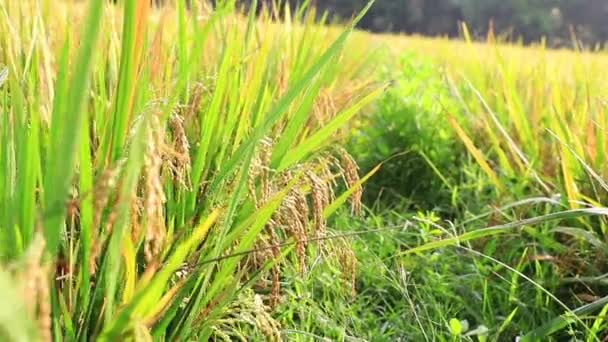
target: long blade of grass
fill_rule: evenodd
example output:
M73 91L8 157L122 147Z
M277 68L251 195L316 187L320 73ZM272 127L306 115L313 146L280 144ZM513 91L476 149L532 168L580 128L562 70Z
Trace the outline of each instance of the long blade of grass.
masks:
M589 216L604 216L608 215L608 208L587 208L583 209L577 209L548 214L522 220L505 224L497 225L464 233L455 237L443 239L412 248L397 255L406 255L456 245L463 242L503 234L517 228L543 223L550 221L568 219Z
M471 139L464 130L455 118L451 115L448 115L448 120L450 124L454 129L456 133L460 138L463 142L473 157L488 176L492 182L500 192L504 192L504 186L493 169L490 166L486 160L483 154L475 145Z
M49 151L49 159L47 163L44 181L44 202L46 214L44 221L45 236L47 243L48 249L53 255L57 252L60 234L63 228L63 222L66 211L65 204L74 172L74 168L78 151L77 144L80 140L82 123L86 116L85 101L88 94L91 67L94 59L96 43L98 38L103 10L103 0L92 0L90 5L86 21L87 25L80 45L78 58L76 60L71 81L69 85L69 95L65 98L61 98L55 102L62 110L53 114Z
M580 321L580 317L588 315L605 307L608 303L608 296L599 299L593 302L577 308L563 315L558 316L549 322L533 330L522 337L521 342L538 341L546 339L551 335L560 330L566 327L574 321ZM593 340L600 341L597 337Z

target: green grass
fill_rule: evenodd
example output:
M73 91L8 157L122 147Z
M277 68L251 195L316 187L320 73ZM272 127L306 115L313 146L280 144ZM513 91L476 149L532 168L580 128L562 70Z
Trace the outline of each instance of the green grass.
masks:
M491 39L485 44L404 37L386 37L392 53L385 62L389 71L380 73L381 78L392 77L393 86L377 105L375 111L358 125L351 149L362 165L385 160L385 170L370 180L372 210L364 223L345 218L337 224L340 230L370 224L380 229L401 225L408 234L395 246L391 243L369 244L371 237L364 239L367 244L355 248L363 268L370 264L368 251L383 256L380 263L393 271L404 268L408 281L404 285L394 278L378 280L378 266L371 266L375 274L359 274L360 296L351 307L356 313L359 307L368 308L374 297L383 297L383 309L412 315L411 319L397 320L384 313L372 315L369 326L389 326L400 331L396 336L420 340L513 340L517 335L524 340L573 340L596 341L605 337L605 284L601 280L605 274L605 192L602 157L606 142L595 133L603 128L602 81L595 79L603 62L603 53L555 51L498 44ZM403 289L401 294L365 296L367 292L387 287ZM422 52L396 59L408 47ZM377 334L365 335L373 328L364 328L360 333L372 341ZM402 303L409 301L421 304L406 309ZM412 158L407 155L423 155L428 158ZM383 237L395 234L378 231ZM427 189L421 195L415 189ZM409 65L423 66L412 70Z

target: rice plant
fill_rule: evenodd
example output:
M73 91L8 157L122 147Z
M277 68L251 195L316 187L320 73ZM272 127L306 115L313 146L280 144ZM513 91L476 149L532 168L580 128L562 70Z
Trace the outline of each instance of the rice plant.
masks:
M0 0L0 74L1 148L0 281L4 306L0 311L0 337L12 340L196 340L240 338L245 330L274 341L280 337L278 327L268 312L281 301L282 266L294 263L305 269L310 256L318 250L309 248L307 239L325 236L326 219L350 196L353 210L358 210L361 190L357 167L345 152L332 146L344 124L383 90L361 76L361 63L344 62L345 44L358 17L340 33L316 23L316 15L304 5L294 13L287 12L279 29L275 7L259 13L241 11L235 1L195 2L176 1L160 9L152 8L149 0L69 2ZM342 178L349 191L334 195Z

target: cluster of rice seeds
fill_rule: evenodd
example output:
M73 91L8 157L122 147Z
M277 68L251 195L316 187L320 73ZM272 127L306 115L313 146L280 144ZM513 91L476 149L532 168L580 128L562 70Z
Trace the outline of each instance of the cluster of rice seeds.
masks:
M133 194L130 203L130 209L131 237L132 241L138 241L142 235L143 229L141 219L144 214L144 206L143 199L139 197L135 194Z
M97 179L93 193L94 219L92 234L101 233L103 215L110 202L118 184L118 179L124 164L125 160L120 160L117 164L103 171ZM89 269L92 275L96 273L97 259L101 251L101 246L104 240L98 236L93 236L94 242L91 253ZM109 236L114 222L116 218L116 210L111 210L106 227L105 236Z
M279 223L286 231L290 235L295 237L296 243L296 253L299 263L300 272L305 273L307 268L306 265L307 231L309 211L306 196L300 189L296 188L290 191L289 195L285 198L279 211Z
M313 230L314 237L324 237L326 234L327 223L324 214L324 210L328 207L332 200L333 196L333 189L331 186L329 179L324 179L311 170L307 170L305 173L310 188L312 201L312 215L314 231ZM322 169L327 170L324 166Z
M334 154L327 153L324 158L320 158L318 162L321 167L318 173L322 175L321 179L330 195L331 201L333 201L333 189L337 187L335 180L337 178L342 178L345 186L354 190L349 198L352 214L355 215L360 214L362 210L362 198L363 192L358 171L358 167L352 156L344 148L338 148ZM341 266L344 282L351 290L354 295L355 291L355 281L357 265L357 261L356 256L345 239L339 239L337 243L327 244L321 244L322 250L328 256L333 255ZM327 203L320 206L317 210L322 214ZM317 233L317 237L323 237L327 236L327 232L323 230L322 234ZM314 188L314 184L312 189L314 205ZM323 183L317 180L320 188Z
M281 266L278 262L271 269L271 284L270 305L275 308L280 302L281 288L280 277L281 279ZM270 242L270 246L272 246L270 255L275 259L279 258L281 253L279 245L281 243L276 231L270 226L267 226L267 231L270 238L268 241Z
M250 170L249 185L249 189L257 208L259 208L263 205L270 199L274 192L270 179L271 178L270 171L271 171L269 166L271 161L273 142L269 137L261 140L257 155L254 159ZM256 179L259 180L260 186L259 196L256 190Z
M346 84L338 88L331 87L329 88L322 88L317 99L314 104L312 110L313 115L312 118L315 124L323 126L333 118L342 110L348 107L349 104L356 100L358 95L363 93L367 93L374 89L377 85L367 82L358 82L351 80Z
M268 261L279 257L281 252L279 245L284 242L281 238L293 237L296 242L296 253L299 269L303 273L307 271L307 251L309 238L325 238L327 234L327 223L324 212L335 198L334 190L337 186L336 179L342 178L348 187L356 187L351 202L353 212L360 212L362 191L359 182L358 169L352 157L345 150L339 150L338 157L329 154L298 167L298 170L286 171L275 175L269 167L271 158L272 144L271 139L264 139L259 146L250 169L248 184L250 195L258 209L265 204L273 194L282 189L294 179L296 171L302 170L303 175L299 183L292 188L281 204L280 208L266 226L263 236L258 240L256 247L259 251L253 254L247 262L256 267L260 267ZM262 285L270 281L271 287L270 302L271 306L277 305L280 299L280 290L281 263L277 263L270 271L270 279L262 280ZM340 263L343 267L345 276L354 277L355 264L352 260L352 251L343 245L339 256Z
M173 176L174 181L185 189L191 189L190 178L190 170L191 166L190 151L190 147L184 127L184 118L174 113L169 120L169 126L172 132L173 140L173 150L169 151L170 155L169 167Z
M100 227L104 210L108 205L112 195L117 186L118 177L122 169L124 161L122 161L112 167L106 169L100 174L95 183L95 187L93 192L94 210L95 214L94 221L94 227Z
M260 266L271 258L275 259L280 257L281 251L279 245L283 242L279 237L278 231L283 236L293 236L296 241L296 253L299 264L299 268L302 273L306 272L306 251L308 238L306 228L308 224L308 206L305 194L296 188L292 190L284 200L274 218L271 219L265 230L267 238L260 240L261 247L265 248L258 262ZM281 289L280 277L281 275L281 263L276 263L271 270L271 285L270 304L272 308L280 303Z
M270 181L270 170L269 166L271 161L273 144L270 138L261 139L260 145L249 169L248 187L250 195L258 209L266 203L275 191ZM251 262L256 267L260 267L269 260L274 259L279 257L281 252L279 245L281 241L276 229L280 224L280 215L272 218L265 228L264 235L260 238L256 244L256 248L261 250L251 256ZM270 300L271 306L278 305L280 298L280 285L281 265L277 262L270 271L271 279L271 291ZM256 185L258 182L260 184L258 192Z
M267 341L281 341L280 332L280 326L279 322L273 319L270 313L270 308L264 305L262 298L258 294L253 294L253 297L250 303L251 307L251 315L257 327L262 333L265 337Z
M216 321L213 327L214 334L213 339L216 340L233 341L237 340L244 341L249 341L252 336L246 336L248 329L244 329L243 325L248 325L253 327L264 335L264 340L274 342L281 341L281 324L271 316L271 307L265 305L261 296L251 291L244 291L231 306L226 310L229 314L227 318L220 319Z
M45 242L41 233L37 233L27 252L27 254L24 260L25 264L20 270L23 270L18 274L19 282L22 287L22 294L26 308L31 317L37 317L36 321L39 329L41 341L52 341L51 328L51 307L48 277L49 273L49 263L45 264L43 260L43 254L45 246Z
M207 95L212 94L212 89L208 88L213 86L213 82L216 82L210 77L205 80L208 86L200 82L195 83L190 90L190 94L189 99L187 103L180 106L179 114L183 117L183 122L196 122L200 120L199 111Z
M325 89L320 92L319 97L315 103L312 110L313 116L316 121L319 125L323 125L336 115L340 111L338 110L339 106L334 99L336 99L335 95L331 93L326 89Z
M341 174L346 186L355 189L349 199L350 201L352 214L357 215L361 213L362 209L362 203L363 189L360 184L359 169L357 164L353 157L343 148L339 148L338 153L339 159L334 159L335 166L340 170L339 174Z
M153 116L151 122L151 126L148 132L146 149L144 157L143 178L143 212L145 219L145 235L144 254L146 261L151 262L162 250L163 245L166 233L164 219L164 206L166 199L163 188L162 179L163 153L164 131L161 126L160 121L157 116Z
M335 244L335 252L337 256L337 259L342 269L343 281L346 287L346 288L350 289L352 295L355 296L356 294L356 278L357 266L358 262L356 256L354 252L349 246L348 242L344 239L340 239L339 243Z
M172 139L172 144L166 142L168 136L157 115L151 118L151 124L147 134L142 181L139 192L128 199L131 207L131 233L133 241L139 241L142 233L145 237L144 254L146 261L150 262L161 252L166 235L164 208L166 199L163 187L163 173L168 170L176 184L185 189L190 189L190 170L191 166L190 149L184 126L184 118L175 112L168 121L168 126ZM94 222L95 231L101 231L105 209L111 208L104 225L106 228L103 236L109 236L117 214L116 210L119 199L114 197L119 177L125 160L120 160L116 165L105 170L98 178L93 192L95 217ZM95 236L90 268L95 273L97 257L99 254L104 240ZM195 105L190 103L187 108Z

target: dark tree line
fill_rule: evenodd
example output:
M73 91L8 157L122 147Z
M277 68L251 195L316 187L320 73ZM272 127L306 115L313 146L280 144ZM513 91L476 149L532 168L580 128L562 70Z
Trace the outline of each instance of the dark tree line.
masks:
M608 0L376 0L375 4L360 23L361 28L376 32L396 32L456 36L460 34L459 23L465 21L474 35L482 38L487 32L491 21L496 33L506 35L510 40L522 39L526 42L538 41L545 36L551 46L562 46L572 44L573 33L582 42L588 45L608 42ZM315 0L315 5L323 11L328 11L334 20L347 20L365 6L368 0ZM286 0L294 7L303 0ZM258 2L273 2L273 0L261 0ZM245 4L252 0L243 0Z

